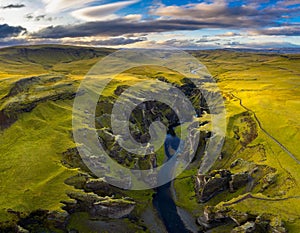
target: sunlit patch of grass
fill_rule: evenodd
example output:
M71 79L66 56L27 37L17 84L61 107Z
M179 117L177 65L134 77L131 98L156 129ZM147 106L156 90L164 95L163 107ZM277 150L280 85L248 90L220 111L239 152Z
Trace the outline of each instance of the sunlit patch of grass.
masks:
M65 192L72 188L64 184L64 180L77 173L76 171L68 169L62 166L60 162L61 158L61 153L74 146L71 137L71 102L62 101L57 103L49 102L38 105L32 112L23 114L17 122L1 133L1 142L0 146L1 156L1 193L6 195L1 195L0 200L2 213L6 209L10 208L16 211L29 212L40 208L43 209L56 210L61 207L60 201L68 199Z

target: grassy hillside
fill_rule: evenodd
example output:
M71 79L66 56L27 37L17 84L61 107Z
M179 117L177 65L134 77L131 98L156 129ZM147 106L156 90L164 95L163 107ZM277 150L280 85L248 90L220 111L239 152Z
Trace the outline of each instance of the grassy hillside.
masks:
M298 119L300 115L300 70L299 65L300 55L288 55L249 53L217 50L215 51L193 51L192 54L205 64L218 83L225 100L227 115L227 136L220 160L214 165L214 169L227 169L234 173L256 170L253 174L254 183L251 188L243 188L234 193L226 191L219 194L204 204L200 204L195 196L194 179L199 167L199 160L195 161L174 183L177 205L189 211L195 218L202 215L205 206L214 206L219 211L227 208L256 215L267 214L275 215L283 221L290 232L298 232L300 228L299 191L300 131ZM72 107L74 96L81 80L90 68L104 56L114 51L109 49L98 49L68 46L44 45L40 46L4 48L0 50L0 175L0 224L3 228L26 217L35 210L62 211L63 202L71 202L75 199L70 197L69 192L86 189L83 183L92 178L74 151L75 146L72 137ZM100 225L106 229L121 230L123 225L129 233L149 229L144 213L153 213L152 200L153 190L139 192L123 191L107 186L102 193L98 190L99 196L110 196L109 202L123 205L124 197L129 197L137 203L131 217L119 220L104 219ZM138 80L163 77L173 83L181 85L184 77L168 69L156 67L143 67L127 71L116 78L106 90L103 98L108 99L105 106L109 109L111 99L116 97L116 89L121 86L134 84ZM69 228L76 228L83 232L92 232L100 222L92 224L86 213L77 213L71 217ZM78 218L83 218L84 226L78 226ZM133 166L133 162L126 159L126 165ZM215 231L224 232L221 227ZM65 181L73 176L70 182ZM160 222L156 219L158 227ZM159 163L163 160L160 156Z

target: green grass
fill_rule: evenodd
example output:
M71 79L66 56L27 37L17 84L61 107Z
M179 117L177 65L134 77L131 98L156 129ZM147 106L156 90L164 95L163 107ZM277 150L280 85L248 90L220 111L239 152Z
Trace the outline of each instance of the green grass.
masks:
M1 155L0 159L1 167L1 174L0 181L1 183L0 212L3 212L10 208L16 211L25 212L29 212L39 208L43 209L56 210L61 207L60 201L68 199L65 192L73 188L64 184L64 180L71 176L76 174L76 170L71 170L64 167L60 164L61 157L61 153L74 146L70 137L71 127L71 111L72 107L71 102L66 101L57 103L49 102L41 104L30 113L23 114L18 121L6 130L1 133L1 142L0 147Z

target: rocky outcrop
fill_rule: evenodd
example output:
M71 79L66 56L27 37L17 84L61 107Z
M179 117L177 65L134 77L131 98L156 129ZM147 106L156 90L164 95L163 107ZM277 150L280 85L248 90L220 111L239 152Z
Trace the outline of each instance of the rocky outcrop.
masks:
M143 180L145 183L153 187L157 185L158 180L158 175L156 171L153 169L157 167L157 157L156 153L153 152L153 153L144 156L144 157L137 160L135 166L137 176L138 174L139 179ZM148 170L150 171L148 175L147 176L142 174L139 170Z
M286 233L287 231L283 223L279 217L274 215L267 214L259 215L254 215L247 213L241 212L233 209L211 206L206 206L204 210L203 215L197 219L197 223L206 229L211 229L221 225L227 224L228 222L235 223L236 226L232 229L231 233Z
M232 174L230 171L226 170L216 170L218 171L213 171L207 175L198 174L195 178L196 183L195 186L195 191L197 195L200 202L205 202L207 201L219 193L225 190L230 190L228 191L234 192L238 189L244 186L248 183L249 177L248 173L244 173Z
M100 178L96 179L90 178L90 180L89 178L85 184L84 189L88 192L92 192L103 191L107 190L108 193L110 189L110 188L109 184L104 180L106 179Z
M253 117L249 112L246 112L236 115L236 121L233 128L234 138L239 141L240 145L244 148L254 140L258 135L257 124L253 118Z
M85 191L86 192L93 192L101 196L110 196L114 194L114 190L115 188L108 183L106 182L105 178L94 178L89 175L85 173L80 173L67 179L65 181L66 184L74 187L77 189L81 189Z
M251 221L248 221L241 225L234 228L231 232L232 233L282 233L287 233L287 231L282 222L278 217L270 216L271 215L267 216L257 216L255 220Z
M220 192L225 190L228 189L230 180L231 174L229 171L225 170L220 170L220 171L212 173L208 175L202 175L200 174L196 176L196 191L198 198L200 202L205 202L207 201Z
M238 190L240 188L244 186L248 183L249 179L249 174L246 172L242 173L240 173L231 175L231 180L229 182L229 188L230 192L234 192Z
M232 233L252 233L257 232L256 225L254 222L246 222L246 223L233 229L231 232Z
M131 188L132 186L132 181L130 176L125 176L127 175L120 174L120 176L118 178L110 176L105 176L105 180L110 184L113 184L118 187L123 187L123 189L127 190Z
M85 164L84 163L79 153L77 148L75 147L76 148L71 148L66 151L62 153L62 161L61 159L62 164L66 166L66 167L73 168L79 168L84 171L88 172L89 170Z
M0 225L0 232L18 233L41 232L67 232L67 226L70 216L66 211L51 211L39 209L29 213L21 212L14 211L9 209L8 212L16 216L17 220L13 222L6 226Z
M119 86L118 86L114 92L115 95L120 96L126 89L130 87L131 86L125 85L121 85Z
M131 200L125 198L121 199L115 199L108 197L101 197L96 194L92 193L69 192L68 196L76 201L72 202L63 202L65 205L64 209L65 209L70 213L79 212L83 212L81 211L87 212L94 218L108 217L109 218L121 218L129 215L135 206L135 202Z
M204 209L203 216L201 216L198 218L197 219L197 223L205 229L209 229L214 228L218 226L223 225L232 220L226 215L226 212L219 211L215 211L215 208L212 206L206 206Z

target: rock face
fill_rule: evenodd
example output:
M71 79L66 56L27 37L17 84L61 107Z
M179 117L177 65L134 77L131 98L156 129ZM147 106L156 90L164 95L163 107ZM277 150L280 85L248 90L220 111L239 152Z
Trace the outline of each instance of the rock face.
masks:
M67 232L67 224L69 220L69 214L65 211L52 211L39 209L29 213L19 212L14 211L9 209L9 213L15 215L19 219L12 223L6 226L2 225L0 227L0 232L18 233L45 232Z
M101 190L105 190L109 191L110 188L108 183L103 179L101 178L97 178L99 179L88 179L86 183L85 182L85 187L84 187L86 191L90 191L95 192Z
M287 231L280 220L279 218L279 222L278 222L274 224L271 217L271 219L265 219L260 216L258 216L255 221L248 221L242 225L240 226L235 227L231 232L232 233L266 233L264 232L273 233L286 233Z
M140 170L153 170L146 176L142 175L142 173L139 174L140 179L141 179L147 184L153 187L153 186L157 185L158 180L157 179L158 175L157 174L153 169L157 167L157 157L156 153L152 152L154 153L146 155L142 158L138 159L135 165L135 169Z
M92 193L87 193L71 192L67 194L71 198L75 200L74 202L64 202L65 206L64 208L70 213L79 212L83 211L87 212L94 218L104 217L115 218L121 218L129 215L135 206L135 202L127 199L113 199L109 197L101 197L96 194Z
M132 183L131 178L130 176L125 176L117 178L109 176L105 176L105 179L108 183L113 184L119 187L124 187L124 189L130 189L132 187Z
M223 173L219 173L214 176L215 175L198 175L196 179L196 185L197 193L200 202L206 202L218 193L224 190L228 189L228 183L230 179L230 172L229 174Z
M247 222L243 225L235 228L230 232L233 233L252 233L257 232L256 230L256 226L254 222Z
M239 189L239 188L244 186L248 183L249 179L249 174L245 172L246 173L241 173L235 174L231 176L231 180L229 182L229 188L230 192L234 192Z
M229 222L235 223L236 227L232 229L231 233L286 233L287 231L284 226L281 220L278 216L270 215L271 214L258 215L258 216L247 213L241 212L234 209L210 206L206 206L204 210L203 215L197 219L197 223L206 229L211 229L218 226L223 225Z
M93 216L102 216L112 218L121 218L126 216L129 215L134 208L134 206L135 205L126 203L110 202L104 203L106 202L97 202L93 204L93 208L89 211L92 215Z
M245 173L231 174L231 172L227 170L218 170L212 172L207 175L198 174L196 177L196 181L195 188L196 193L200 202L205 202L207 201L216 195L220 192L226 190L231 190L229 191L234 192L238 189L244 186L248 183L249 177L248 173Z
M206 229L210 229L218 226L223 225L232 220L226 215L226 212L220 211L216 211L214 207L212 206L207 206L204 208L204 212L202 217L201 215L197 220L197 222L198 224Z

